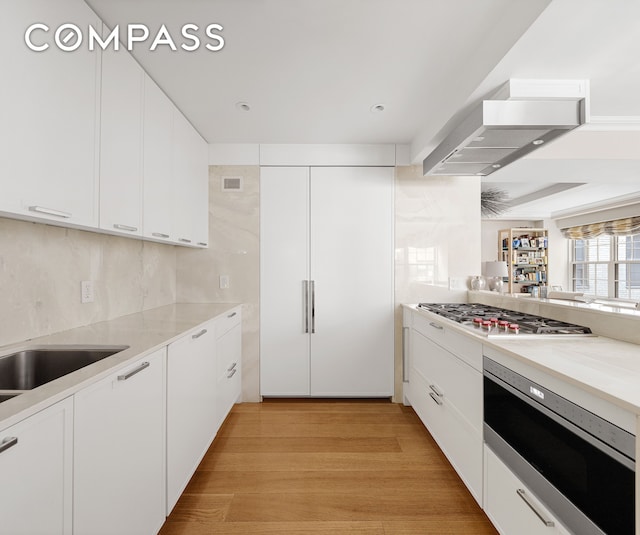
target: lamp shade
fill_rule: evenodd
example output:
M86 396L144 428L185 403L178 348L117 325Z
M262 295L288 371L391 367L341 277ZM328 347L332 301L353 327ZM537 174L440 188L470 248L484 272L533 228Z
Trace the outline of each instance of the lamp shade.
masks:
M508 272L507 263L503 261L488 261L484 263L484 276L489 278L494 277L508 277Z

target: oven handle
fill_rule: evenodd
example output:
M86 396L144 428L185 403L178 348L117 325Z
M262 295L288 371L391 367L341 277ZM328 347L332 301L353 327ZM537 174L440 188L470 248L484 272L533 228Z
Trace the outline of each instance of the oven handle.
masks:
M526 494L524 489L516 489L517 494L535 514L542 522L546 527L553 527L555 526L554 522L545 518L541 512L537 509L535 505L531 500Z
M505 389L535 409L564 427L571 432L598 449L619 463L635 472L635 461L626 456L605 443L597 439L580 428L571 422L558 415L546 407L532 400L527 396L504 381L485 370L484 376Z

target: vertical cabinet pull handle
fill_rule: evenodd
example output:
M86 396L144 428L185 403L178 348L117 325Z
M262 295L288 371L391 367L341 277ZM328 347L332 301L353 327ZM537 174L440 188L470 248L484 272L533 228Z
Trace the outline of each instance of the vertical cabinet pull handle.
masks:
M432 384L433 385L429 385L430 389L439 397L441 398L445 396L444 395L436 386Z
M443 404L443 403L433 392L429 392L429 395L434 401L437 405L442 406Z
M14 446L18 443L18 438L16 437L8 437L4 439L3 439L1 443L0 444L0 453L1 453L9 449Z
M128 372L124 374L120 375L117 376L118 381L125 381L137 374L139 373L150 366L150 362L144 362L139 365L139 366Z
M408 342L409 327L403 327L402 336L402 382L408 382L409 380L407 359L409 340Z
M193 335L192 334L192 339L197 339L199 338L208 332L207 329L202 329L201 331Z
M311 279L310 283L311 291L311 332L312 334L316 332L315 327L315 281Z
M303 304L304 326L304 332L305 334L309 333L309 280L303 280Z
M537 509L535 505L531 500L526 494L524 489L517 489L517 494L528 506L536 515L542 522L546 527L554 527L554 522L548 519Z
M231 378L236 374L238 370L237 369L233 369L230 374L227 375L227 378Z

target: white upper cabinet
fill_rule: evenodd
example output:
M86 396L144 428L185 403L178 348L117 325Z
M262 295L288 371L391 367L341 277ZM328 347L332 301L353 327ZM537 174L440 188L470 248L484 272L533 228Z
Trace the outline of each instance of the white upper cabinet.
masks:
M97 166L100 51L90 51L83 45L73 52L62 52L53 42L53 35L60 24L72 22L81 28L102 26L100 21L82 0L22 0L18 2L4 2L0 25L3 45L0 49L0 62L3 67L0 100L3 104L0 138L2 153L0 160L0 213L13 217L42 220L67 226L98 227ZM25 43L25 29L39 21L47 21L50 31L38 30L32 33L32 42L37 45L50 44L47 49L39 52L29 49Z
M103 53L102 64L101 130L100 159L100 228L108 232L139 236L142 234L143 137L144 81L144 72L130 54L122 49L118 52L108 49Z
M147 238L160 241L175 241L174 208L174 186L172 176L172 161L173 157L172 136L174 113L174 106L162 91L147 75L145 79L144 126L144 152L144 200L143 235Z

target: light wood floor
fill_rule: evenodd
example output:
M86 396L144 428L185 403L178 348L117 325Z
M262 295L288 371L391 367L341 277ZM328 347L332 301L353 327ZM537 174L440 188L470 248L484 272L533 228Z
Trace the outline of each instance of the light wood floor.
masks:
M159 535L249 535L357 534L362 535L493 535L497 533L438 448L411 408L385 401L303 400L273 400L258 404L241 404L235 406Z

